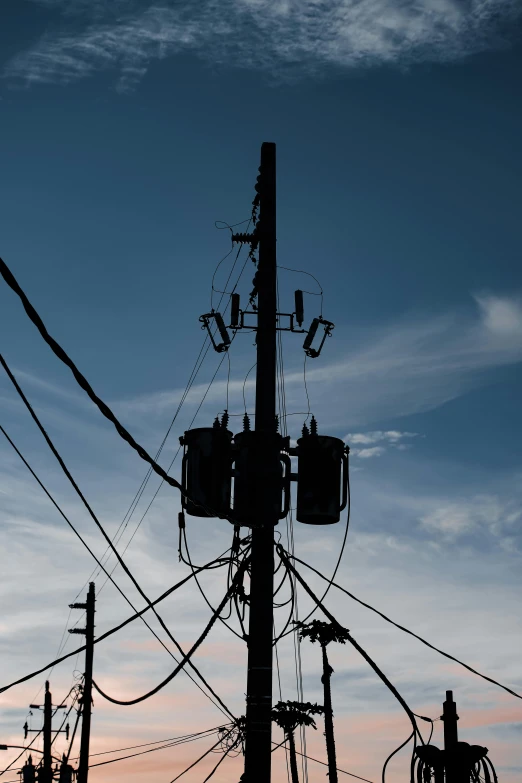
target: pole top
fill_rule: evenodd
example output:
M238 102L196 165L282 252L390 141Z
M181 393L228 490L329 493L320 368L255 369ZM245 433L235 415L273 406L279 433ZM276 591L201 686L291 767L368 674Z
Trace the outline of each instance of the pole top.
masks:
M49 692L49 681L46 681L45 684L45 691L46 693Z
M446 693L446 701L449 702L453 702L453 691L451 690L447 690Z

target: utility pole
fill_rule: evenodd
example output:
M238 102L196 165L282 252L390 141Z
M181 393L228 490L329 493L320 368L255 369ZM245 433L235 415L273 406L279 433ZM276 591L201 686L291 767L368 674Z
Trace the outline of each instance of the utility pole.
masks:
M44 715L43 727L42 731L43 737L43 760L38 779L40 783L52 783L53 778L52 755L52 720L53 714L52 695L49 689L49 682L45 681L45 692L43 709ZM39 730L29 729L26 721L24 728L25 738L30 731L39 733ZM30 709L41 709L41 705L30 704ZM69 726L67 725L66 729L57 731L56 734L64 730L68 739ZM65 709L67 705L59 705L54 709Z
M258 472L257 497L253 498L259 510L258 525L252 528L250 604L248 643L248 659L244 783L270 783L271 771L272 650L273 630L274 527L278 520L277 508L274 503L279 485L279 450L277 442L276 411L276 326L277 310L276 277L276 146L265 141L262 145L259 184L259 257L256 281L258 296L257 357L255 421Z
M458 771L454 760L456 755L458 743L458 729L457 724L458 718L456 704L453 700L453 692L449 689L446 693L446 700L443 704L443 715L441 716L444 726L444 747L447 760L446 767L446 783L459 783L458 777Z
M86 613L86 627L81 629L73 628L68 632L85 635L86 639L85 668L82 702L82 724L79 762L77 774L77 783L87 783L89 766L89 752L92 705L92 687L94 640L95 596L95 585L92 581L89 585L86 602L70 604L70 608L85 609Z

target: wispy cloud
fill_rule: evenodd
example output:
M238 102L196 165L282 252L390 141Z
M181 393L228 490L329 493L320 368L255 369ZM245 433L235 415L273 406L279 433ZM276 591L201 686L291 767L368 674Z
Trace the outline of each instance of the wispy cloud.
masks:
M202 0L198 3L180 2L142 3L130 0L116 3L87 3L83 0L36 0L46 5L60 8L73 19L70 31L47 32L36 45L14 57L4 72L12 80L20 80L27 84L55 82L67 83L104 69L117 69L119 89L127 89L145 74L151 61L174 55L183 50L190 50L212 61L265 69L276 73L297 76L330 66L348 68L401 63L454 60L499 45L510 22L522 15L522 8L516 0L418 0L364 0L329 0L319 3L315 0ZM87 20L82 28L77 22L82 16Z
M377 329L354 350L339 348L337 358L328 364L323 358L317 366L310 364L307 370L307 383L313 410L323 426L339 428L365 426L377 421L431 410L465 393L475 386L486 382L488 370L522 361L522 303L515 297L483 296L475 300L475 310L467 313L456 312L430 317L405 316L400 322ZM161 414L176 407L183 390L171 390L140 397L118 403L118 408L123 414L148 416ZM354 432L347 439L351 446L366 446L391 445L402 450L412 439L412 433L380 431ZM285 381L288 411L306 411L302 369L286 372ZM230 410L243 409L243 380L233 380L229 387ZM215 382L206 398L210 406L223 405L226 397L226 381ZM197 385L191 391L185 403L188 408L199 403L207 388L205 384ZM247 395L253 386L254 380L249 378L246 384ZM298 423L298 416L288 422ZM329 347L335 348L335 341L331 341ZM327 399L331 402L327 405L322 402Z

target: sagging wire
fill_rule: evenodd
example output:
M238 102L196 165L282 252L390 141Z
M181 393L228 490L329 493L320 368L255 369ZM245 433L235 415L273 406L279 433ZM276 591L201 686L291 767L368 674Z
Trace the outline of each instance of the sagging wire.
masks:
M243 556L243 561L239 560L240 553L234 553L234 540L230 551L230 557L228 561L229 571L228 569L227 588L230 591L231 583L231 570L235 562L238 571L247 556L250 549L250 545L246 546L241 553ZM242 634L240 634L226 622L231 617L232 607L232 602L237 591L244 592L242 584L239 584L236 589L231 594L229 609L229 613L224 617L219 613L218 618L227 628L231 632L243 641L245 638L244 628L241 621L240 622L242 629ZM180 525L180 556L183 562L190 567L193 572L194 569L188 547L185 527ZM211 611L215 611L202 588L196 575L193 576L201 594ZM183 559L182 547L182 543L184 544L186 553L188 560ZM233 534L235 539L236 533Z
M111 697L102 690L93 679L92 685L100 695L107 700L115 704L122 706L131 706L146 700L164 688L179 672L189 662L196 651L208 635L213 626L226 605L233 591L242 578L247 562L245 558L239 567L231 587L226 593L201 634L173 671L168 676L152 689L143 695L130 700L121 700Z
M321 297L320 315L322 318L323 312L323 308L324 292L322 287L317 278L312 274L307 271L298 269L291 268L278 264L277 267L278 269L282 269L296 273L304 274L312 278L317 284L320 290L319 292L302 291L305 293Z

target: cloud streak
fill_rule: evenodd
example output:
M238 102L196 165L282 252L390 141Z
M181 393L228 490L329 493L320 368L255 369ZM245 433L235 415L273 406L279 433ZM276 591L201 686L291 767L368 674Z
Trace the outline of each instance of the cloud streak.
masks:
M456 312L434 317L406 317L400 322L374 330L371 336L361 339L358 349L340 354L328 364L323 359L317 369L310 361L306 375L312 410L320 417L322 426L333 428L358 427L387 419L432 410L484 383L490 370L522 361L522 303L515 297L486 296L477 299L475 311L465 315ZM174 409L182 395L182 390L172 390L118 402L117 409L124 415L151 417ZM302 369L286 372L285 383L288 412L306 410ZM407 445L398 441L411 439L411 434L392 431L355 434L358 444L348 439L351 445L378 446L376 437L397 448ZM243 380L232 380L229 387L230 411L243 409ZM226 398L226 380L213 383L205 402L212 410ZM208 386L199 384L190 391L185 403L188 409L199 403ZM245 386L248 395L253 388L254 380L249 378ZM298 416L288 419L297 426ZM322 404L328 398L329 405Z
M118 71L117 89L128 90L145 75L151 63L187 50L216 63L266 70L280 77L299 78L331 67L348 69L386 64L406 64L421 61L451 61L501 45L510 23L520 17L522 9L516 0L417 0L367 0L363 3L352 0L207 0L197 3L169 2L145 4L129 0L115 4L97 2L89 7L83 0L54 1L45 0L44 5L59 7L74 22L69 29L46 33L34 46L12 58L4 72L10 80L29 84L58 82L67 83L110 69Z

